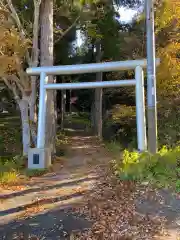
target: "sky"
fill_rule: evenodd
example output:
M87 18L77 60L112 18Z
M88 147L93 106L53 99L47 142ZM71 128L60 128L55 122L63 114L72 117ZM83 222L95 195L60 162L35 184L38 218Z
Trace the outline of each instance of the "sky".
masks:
M120 16L120 21L122 22L126 22L124 23L130 22L137 12L137 11L132 9L121 7L116 10L119 12ZM81 34L79 30L77 32L77 46L81 46L81 45L83 41L83 36L81 36Z
M120 15L120 20L123 22L130 22L137 12L136 10L126 8L122 7L118 9L118 11Z

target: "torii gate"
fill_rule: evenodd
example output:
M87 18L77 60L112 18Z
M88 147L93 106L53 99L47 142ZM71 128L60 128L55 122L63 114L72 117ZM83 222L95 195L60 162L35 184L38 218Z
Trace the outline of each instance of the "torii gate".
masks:
M136 110L137 132L137 140L138 144L137 149L140 151L147 151L146 129L145 110L144 87L144 79L143 68L147 67L147 62L144 58L143 60L133 60L127 61L109 62L99 63L83 64L75 65L53 66L43 67L27 68L27 75L40 75L40 87L39 104L38 125L37 144L37 148L29 149L28 160L28 168L35 169L40 169L47 168L51 163L51 154L50 149L45 149L45 136L46 102L46 94L48 90L80 89L101 88L129 86L135 86L136 90ZM97 82L66 83L47 83L48 75L66 75L79 74L100 72L119 71L121 70L135 70L135 79L129 80L117 80ZM156 65L160 64L158 58L156 61Z

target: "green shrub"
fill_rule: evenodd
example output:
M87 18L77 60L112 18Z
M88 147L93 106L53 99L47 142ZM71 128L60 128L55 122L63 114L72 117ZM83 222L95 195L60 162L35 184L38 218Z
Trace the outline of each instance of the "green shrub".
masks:
M112 140L114 141L121 142L121 146L124 148L132 149L136 147L136 142L137 144L136 137L136 111L134 106L118 105L114 105L112 109L109 111L104 119L103 124L103 136L105 140Z
M179 194L180 192L180 180L179 178L176 182L176 190Z
M142 153L134 152L129 152L128 150L124 150L122 160L117 162L117 160L113 162L113 168L116 175L122 179L127 180L133 180L141 182L149 182L150 184L154 184L159 187L165 187L167 188L172 187L179 191L180 189L180 183L178 179L180 174L180 168L178 167L180 163L180 146L173 149L169 149L164 146L157 154L153 155L147 152Z
M24 171L25 175L28 177L36 177L41 176L48 172L48 169L28 169Z
M56 144L57 146L64 145L68 144L68 138L63 131L62 131L58 133L56 137Z
M20 131L21 122L18 115L14 116L9 115L7 116L1 114L0 119L1 136L0 137L0 154L3 155L13 155L13 156L21 152L22 148L21 137L21 129Z
M180 139L180 126L179 122L180 116L180 109L179 107L180 101L174 102L170 100L169 100L165 102L162 102L158 108L158 141L160 146L164 145L168 145L169 147L173 147L177 146Z
M20 170L24 167L25 163L25 161L26 161L24 157L20 155L17 155L14 157L9 156L11 157L4 156L6 157L0 157L0 165L1 167L0 172L2 169L11 170L13 169Z
M72 123L77 124L75 123L79 124L78 123L83 125L87 125L89 128L91 124L90 119L89 113L86 113L80 112L76 114L71 114L67 116L65 116L66 120Z
M23 156L18 155L14 157L0 157L0 184L13 184L17 182L18 182L18 177L20 173L20 171L24 168L25 164L25 160Z
M121 145L125 148L131 149L131 150L137 146L137 140L136 111L135 107L132 107L124 105L115 105L107 115L104 121L103 129L105 133L105 139L108 140L109 138L117 141L121 141ZM180 107L179 109L180 100L174 101L169 99L165 101L160 100L157 106L158 108L158 114L157 118L158 122L158 143L161 148L165 145L172 148L177 147L180 142L180 126L179 122L180 116ZM117 128L112 127L117 125Z

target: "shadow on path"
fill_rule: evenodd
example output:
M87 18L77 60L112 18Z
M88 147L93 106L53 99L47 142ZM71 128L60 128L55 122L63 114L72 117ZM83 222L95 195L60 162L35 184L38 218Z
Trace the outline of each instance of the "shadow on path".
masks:
M26 194L37 192L49 190L55 189L68 186L72 186L72 187L77 185L77 184L92 180L96 180L98 178L96 177L85 177L87 178L83 178L71 181L65 182L63 182L59 184L53 184L54 180L53 179L49 179L53 185L39 187L23 190L24 191L13 192L9 194L1 194L0 196L0 200L5 200L16 197L25 195Z
M67 159L62 170L55 169L55 176L51 175L37 178L33 180L34 184L35 185L27 184L31 188L20 191L2 194L0 196L2 203L0 214L1 219L0 226L0 240L8 240L19 239L11 237L22 234L25 234L23 240L29 239L27 238L32 235L38 236L39 240L60 240L70 239L70 236L73 231L84 230L91 227L92 222L87 220L84 217L72 212L75 205L81 203L85 194L92 191L98 177L96 174L96 167L101 163L101 159L107 159L106 152L97 137L93 137L82 134L83 136L70 137L70 143L68 147ZM31 208L36 207L37 205L37 211L31 212ZM29 218L23 219L26 215ZM15 217L19 219L14 221Z
M35 236L39 239L48 240L59 240L70 239L72 232L76 231L83 231L91 227L92 223L84 218L83 216L78 216L77 214L73 213L72 209L64 210L60 210L56 209L51 211L28 218L24 220L14 221L0 227L0 240L22 239L16 237L20 236L24 236L23 240L28 240L30 236Z
M160 191L156 191L150 192L149 198L145 198L143 194L140 198L136 200L136 203L137 211L141 214L157 217L161 217L165 218L166 222L166 226L167 228L180 234L180 199L176 198L169 190L158 190ZM176 240L176 238L172 239Z
M58 202L67 200L73 198L77 198L82 196L88 191L80 191L82 192L78 192L68 195L61 196L57 197L47 198L38 199L38 200L28 204L26 204L22 206L20 206L13 208L7 209L9 210L0 211L0 217L10 214L16 213L26 210L28 208L30 208L37 205L38 203L38 205L53 204Z

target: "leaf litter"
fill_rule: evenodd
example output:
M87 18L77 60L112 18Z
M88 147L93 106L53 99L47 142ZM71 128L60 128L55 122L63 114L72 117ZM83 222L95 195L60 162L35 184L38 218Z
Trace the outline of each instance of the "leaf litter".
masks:
M102 169L101 171L106 173L101 174L101 177L98 183L94 186L93 192L90 192L87 196L86 195L83 204L74 210L94 222L91 228L83 232L76 232L71 234L70 239L83 240L140 240L159 239L157 237L161 236L166 234L164 228L166 222L164 218L156 217L148 215L149 214L144 215L137 212L135 202L142 194L147 194L147 199L149 194L150 188L149 190L146 186L146 190L142 189L133 181L121 181L116 178L113 174L106 170Z

